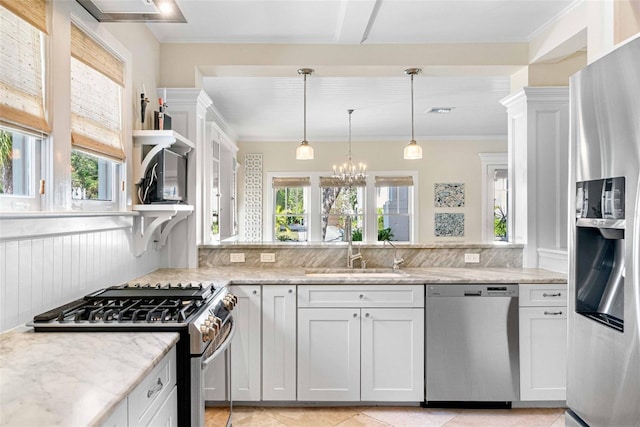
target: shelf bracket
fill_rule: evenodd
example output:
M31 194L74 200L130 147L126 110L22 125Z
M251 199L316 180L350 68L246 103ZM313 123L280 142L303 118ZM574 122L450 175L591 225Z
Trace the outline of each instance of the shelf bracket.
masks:
M173 209L170 207L162 209L139 211L140 215L134 219L135 224L134 231L134 244L135 256L139 257L146 251L149 244L153 237L158 237L153 241L156 243L155 250L160 249L167 243L168 236L175 225L190 215L193 210L192 206L181 206L182 209ZM147 219L152 219L148 224Z

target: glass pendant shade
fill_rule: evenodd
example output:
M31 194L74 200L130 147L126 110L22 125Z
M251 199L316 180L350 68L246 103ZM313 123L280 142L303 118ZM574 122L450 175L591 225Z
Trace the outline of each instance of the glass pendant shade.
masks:
M423 155L421 146L418 145L414 139L409 144L405 146L404 151L404 159L409 160L415 160L422 159Z
M300 145L297 147L296 152L296 159L299 160L313 160L314 158L314 151L312 146L306 141L302 141Z
M306 138L306 86L307 76L311 74L315 70L308 68L301 68L296 72L304 76L304 100L303 121L303 125L304 133L303 140L296 150L296 160L314 160L314 151L312 147L308 142Z
M418 68L411 68L405 70L405 74L411 75L411 140L408 145L404 149L404 159L409 160L417 160L422 159L422 149L415 140L414 135L414 106L413 85L413 81L414 75L418 74L422 70Z

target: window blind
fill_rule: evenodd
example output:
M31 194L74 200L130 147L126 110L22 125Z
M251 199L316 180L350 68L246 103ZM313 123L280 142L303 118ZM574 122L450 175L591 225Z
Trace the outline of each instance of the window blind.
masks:
M0 6L10 11L14 14L27 22L32 26L36 28L43 33L48 34L47 27L47 9L46 0L0 0Z
M311 184L310 177L274 177L272 180L272 184L273 188L299 187L309 187Z
M123 81L123 64L114 56L81 31L78 27L72 24L71 69L71 119L72 145L76 148L120 161L126 159L122 144L121 125L121 93ZM118 61L120 69L119 73L114 73L113 61ZM105 55L110 55L110 61Z
M320 187L343 187L343 186L339 179L334 177L320 177ZM353 187L366 187L366 177L353 183Z
M375 176L375 187L399 187L412 186L414 185L412 176Z
M7 125L48 133L50 131L45 116L43 87L44 71L43 66L44 62L43 35L41 31L4 7L0 6L0 121ZM19 3L3 1L1 5Z

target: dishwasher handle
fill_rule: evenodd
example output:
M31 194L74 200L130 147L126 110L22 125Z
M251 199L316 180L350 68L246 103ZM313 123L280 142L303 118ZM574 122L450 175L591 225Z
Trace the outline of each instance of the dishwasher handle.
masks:
M482 291L478 290L479 291L464 291L464 296L482 296Z

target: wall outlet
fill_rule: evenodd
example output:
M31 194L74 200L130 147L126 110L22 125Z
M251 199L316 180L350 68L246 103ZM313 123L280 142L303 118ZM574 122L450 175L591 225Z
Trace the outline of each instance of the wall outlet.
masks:
M230 262L233 263L240 263L245 262L245 254L243 253L231 253L230 256Z
M466 253L464 259L465 263L479 263L480 261L480 254L474 253Z
M275 261L275 253L260 253L260 262L265 262L274 263Z

